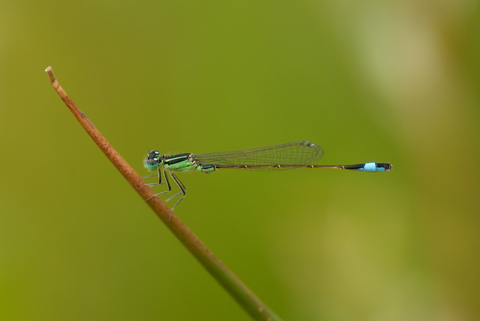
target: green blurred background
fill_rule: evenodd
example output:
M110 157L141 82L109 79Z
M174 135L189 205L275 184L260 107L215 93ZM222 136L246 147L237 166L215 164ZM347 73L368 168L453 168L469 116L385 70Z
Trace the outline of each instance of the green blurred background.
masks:
M480 320L480 174L479 165L480 18L478 1L140 1L30 1L0 1L0 129L1 133L0 228L0 320L250 320L248 316L179 243L90 140L51 87L44 69L51 64L63 88L112 144L141 175L148 174L141 163L149 147L165 153L193 152L198 153L251 148L300 140L310 140L325 148L324 164L346 164L372 161L393 163L394 172L382 174L300 170L275 173L224 171L208 175L197 173L179 175L190 193L175 212L207 246L279 315L288 320Z

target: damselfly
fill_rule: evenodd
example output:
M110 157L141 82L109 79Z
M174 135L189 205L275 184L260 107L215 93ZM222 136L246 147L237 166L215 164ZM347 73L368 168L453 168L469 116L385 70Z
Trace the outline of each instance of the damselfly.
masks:
M147 185L153 186L166 184L169 190L154 194L159 195L171 192L171 186L167 176L167 171L181 191L167 199L166 202L182 194L181 197L171 209L172 210L183 200L186 195L186 188L173 172L180 172L193 171L207 173L211 173L217 170L230 169L259 170L282 170L300 168L314 169L323 168L360 171L369 172L385 172L393 170L391 163L377 163L373 162L361 164L349 165L315 165L322 157L324 153L322 148L313 142L305 141L289 143L238 151L218 152L197 155L190 153L186 153L169 156L160 155L159 151L155 150L150 151L143 165L150 171L157 171L157 174L144 177L158 177L158 183L148 183ZM162 183L162 174L165 179Z

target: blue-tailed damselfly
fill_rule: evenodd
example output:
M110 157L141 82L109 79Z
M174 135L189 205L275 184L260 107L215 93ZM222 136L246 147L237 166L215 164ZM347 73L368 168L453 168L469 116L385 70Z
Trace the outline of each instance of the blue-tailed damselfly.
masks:
M167 184L169 190L154 195L160 195L171 191L171 187L167 176L167 172L175 182L181 191L167 199L166 202L182 194L182 196L171 209L172 211L183 199L186 195L186 188L174 173L176 171L180 172L193 171L207 173L211 173L217 170L226 169L265 170L282 170L300 168L306 168L313 169L324 168L346 170L352 170L370 172L384 172L391 171L393 167L390 163L377 163L373 162L361 164L349 165L315 165L324 155L323 149L315 143L307 141L301 141L238 151L218 152L197 155L190 153L186 153L169 156L162 155L156 150L150 151L143 165L150 171L157 171L157 175L150 175L144 177L158 177L158 183L148 183L147 185L153 186ZM162 174L165 179L162 183Z

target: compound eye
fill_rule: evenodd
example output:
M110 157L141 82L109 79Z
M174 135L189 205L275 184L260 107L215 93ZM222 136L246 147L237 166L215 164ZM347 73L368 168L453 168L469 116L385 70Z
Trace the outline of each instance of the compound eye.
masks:
M150 151L148 157L150 159L154 159L158 160L158 157L160 154L158 151L154 150L152 151Z
M150 165L154 165L158 163L158 159L156 158L152 158L154 159L149 159L145 162Z

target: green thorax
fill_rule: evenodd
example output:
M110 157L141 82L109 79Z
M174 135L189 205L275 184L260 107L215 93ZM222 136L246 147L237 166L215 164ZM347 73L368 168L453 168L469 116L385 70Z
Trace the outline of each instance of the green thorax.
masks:
M146 168L150 171L156 171L159 167L163 167L163 169L173 171L194 171L208 173L215 171L215 166L209 165L205 165L201 164L195 160L195 156L191 153L186 153L169 156L160 156L159 152L155 150L150 151L144 164L145 168Z

